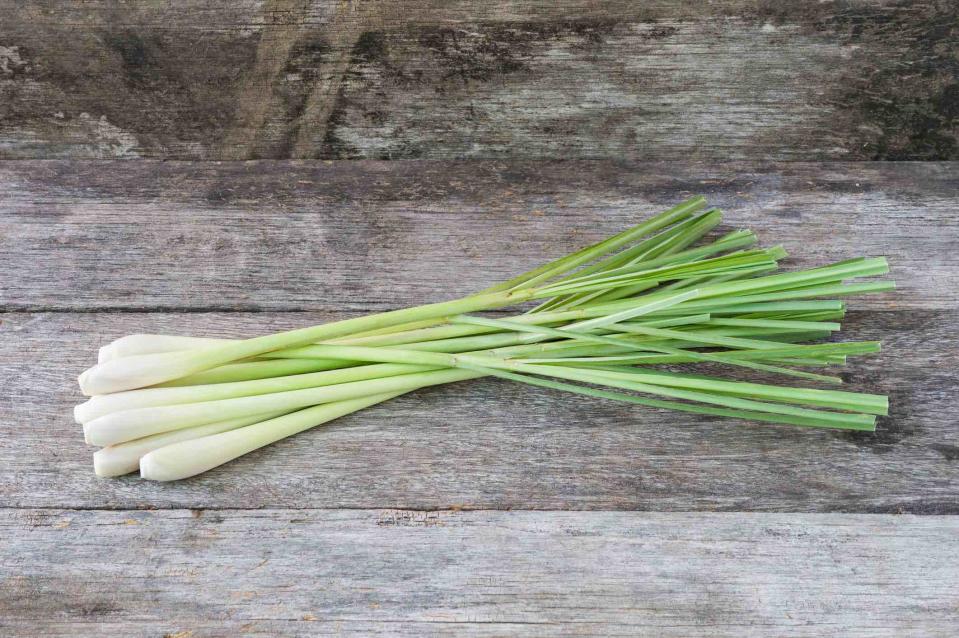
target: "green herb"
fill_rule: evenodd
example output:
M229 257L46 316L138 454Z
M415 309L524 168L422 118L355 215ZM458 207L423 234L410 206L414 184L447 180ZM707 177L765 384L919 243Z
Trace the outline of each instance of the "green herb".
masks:
M269 443L418 388L490 376L571 393L691 413L799 426L871 430L888 409L887 397L822 388L799 387L703 375L698 366L730 373L749 371L835 386L839 377L808 370L841 365L848 357L878 352L878 342L822 342L839 330L846 304L835 298L893 289L891 281L847 283L851 279L884 274L889 270L884 258L861 258L797 272L777 272L783 248L755 249L756 236L748 230L735 231L697 247L693 245L721 223L721 213L696 196L622 233L468 297L242 340L140 334L123 337L100 349L97 365L80 375L81 390L92 397L74 410L89 443L106 446L94 455L96 473L113 477L140 468L142 477L170 481L200 473ZM525 312L494 318L474 314L538 300L543 302ZM693 366L694 370L661 368L674 365Z

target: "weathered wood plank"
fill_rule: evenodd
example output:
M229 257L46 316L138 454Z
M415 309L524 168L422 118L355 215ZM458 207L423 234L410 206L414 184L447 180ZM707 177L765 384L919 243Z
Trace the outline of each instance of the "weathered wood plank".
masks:
M446 636L518 636L847 637L952 637L959 622L959 517L721 514L666 514L542 512L455 512L271 510L234 511L117 511L0 510L0 624L5 636L84 636L108 633L135 636L337 635Z
M858 300L858 307L956 309L959 289L954 273L959 267L959 163L702 164L583 162L302 162L206 163L26 161L0 164L0 308L7 310L173 309L178 310L310 310L350 312L396 308L463 295L618 231L693 193L706 193L711 201L729 211L725 229L751 226L769 243L782 242L793 254L789 267L818 265L859 255L889 255L902 292Z
M959 322L955 311L854 312L843 326L846 339L883 339L884 353L852 364L846 374L850 389L890 394L892 416L880 419L876 434L855 434L757 425L728 420L704 418L548 392L500 381L477 381L419 392L273 445L195 479L167 485L144 482L136 478L97 479L92 472L91 448L84 446L79 426L72 422L72 405L80 400L74 377L92 362L97 347L116 336L146 330L238 336L325 320L330 316L315 313L191 314L92 313L6 314L0 327L0 424L0 506L110 508L171 507L358 507L635 510L728 510L959 513Z
M1 0L0 5L0 158L152 157L201 159L290 158L459 158L464 157L702 159L959 159L957 6L947 1L868 0L776 3L733 0L705 3L658 0L648 2L401 0L344 3L331 0L266 0L128 3Z

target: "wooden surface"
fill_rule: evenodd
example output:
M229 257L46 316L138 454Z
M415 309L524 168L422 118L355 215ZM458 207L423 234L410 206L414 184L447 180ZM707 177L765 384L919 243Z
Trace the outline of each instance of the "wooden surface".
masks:
M953 0L715 0L710 2L595 0L162 0L134 3L0 0L0 619L0 637L125 635L151 637L367 635L400 636L717 636L954 637L959 630L959 282L959 9ZM197 478L171 485L97 478L70 409L80 399L74 380L104 342L136 330L243 336L462 295L601 238L696 192L729 211L724 230L747 226L790 250L793 269L861 255L888 255L899 291L853 300L842 337L883 340L883 354L855 362L843 373L850 389L890 394L892 409L874 434L805 430L689 416L565 396L488 379L421 391L279 443Z
M903 293L855 300L855 308L956 310L959 284L952 274L959 269L959 179L955 163L756 163L508 162L259 162L229 163L25 161L0 164L0 230L7 240L0 246L0 304L7 310L325 311L338 313L381 310L464 295L614 233L697 192L729 211L724 228L752 227L768 242L782 242L792 255L790 267L821 265L856 255L888 255Z
M685 160L776 159L959 159L959 32L959 10L953 0L854 0L841 2L726 0L705 3L670 0L596 2L592 0L382 0L370 1L260 0L127 3L0 0L0 157L244 159L257 158L617 158Z
M883 339L884 353L852 364L843 373L852 389L889 394L892 416L880 419L876 433L850 433L749 424L727 419L697 417L599 400L585 400L493 380L470 382L415 393L266 448L197 478L173 484L144 483L133 477L108 481L92 475L91 454L70 414L79 397L73 379L91 363L91 351L114 336L145 330L237 336L319 322L337 316L323 313L120 313L13 313L0 326L0 368L12 400L0 408L0 421L16 425L0 430L0 477L6 504L19 507L160 508L315 507L440 509L454 507L478 509L699 510L959 514L959 427L954 416L959 410L959 313L952 311L856 311L843 326L847 339Z
M955 517L788 515L683 514L604 512L415 512L387 510L60 511L31 509L0 512L0 568L13 572L0 596L18 612L0 620L3 633L73 637L99 629L103 634L131 636L231 636L244 635L524 636L799 637L954 637L956 625L959 520ZM110 546L90 542L109 534Z
M720 166L617 162L283 162L227 163L19 161L0 164L0 375L4 379L0 437L0 623L3 635L85 635L103 632L156 636L381 634L385 635L950 636L959 624L956 551L959 546L958 295L955 283L959 165L952 163L730 163ZM883 339L883 354L856 362L844 373L851 389L889 393L893 410L872 435L761 426L571 398L496 381L478 381L416 393L274 445L194 479L170 485L96 478L70 408L79 398L74 379L107 340L135 331L241 336L459 295L598 238L695 191L729 209L725 229L748 226L787 245L796 267L861 254L887 254L902 288L897 293L853 300L843 333L849 339Z
M0 477L9 503L26 507L234 507L256 506L474 508L821 511L959 513L959 431L953 416L959 408L959 291L956 286L959 182L955 164L838 164L728 165L723 172L669 164L368 162L339 165L274 162L243 164L12 162L0 168L0 198L8 209L0 224L7 241L0 260L7 316L0 330L0 362L15 400L0 407L0 419L16 423L29 412L32 425L9 430L0 453ZM239 337L462 295L621 229L685 193L701 191L730 210L725 229L749 226L796 253L789 266L821 264L855 255L888 254L901 289L895 293L853 299L844 337L883 340L884 353L857 361L845 372L851 388L890 394L893 409L874 435L749 425L561 396L492 380L424 391L274 446L192 481L169 485L97 480L68 410L78 398L73 379L89 365L97 346L127 333L150 331ZM49 478L51 469L73 488L68 494Z

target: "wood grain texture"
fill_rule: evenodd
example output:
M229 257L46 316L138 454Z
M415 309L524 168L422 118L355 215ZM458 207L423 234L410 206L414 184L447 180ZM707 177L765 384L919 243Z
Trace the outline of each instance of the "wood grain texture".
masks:
M455 512L271 510L201 512L0 510L0 607L7 611L0 620L4 635L82 636L106 633L133 636L225 636L248 635L531 636L794 637L952 637L959 622L959 598L955 586L959 517L742 515L525 512Z
M956 163L726 165L719 167L590 162L290 162L216 163L23 161L0 165L0 231L0 299L6 312L0 325L0 367L7 380L0 418L15 426L0 431L0 505L23 507L238 507L242 506L547 508L600 509L959 512L956 423L959 304L955 279L959 180ZM796 255L793 265L813 265L861 254L889 254L902 289L895 294L855 299L844 337L883 340L887 351L850 369L850 387L892 395L893 412L876 433L855 435L745 425L565 397L491 381L424 391L269 448L201 478L171 486L96 479L71 414L77 374L91 363L97 346L123 334L142 331L243 336L462 295L612 233L692 192L703 192L731 212L732 226L748 225L786 244Z
M882 339L885 352L847 367L848 389L889 394L892 416L880 419L876 433L850 433L750 424L734 420L694 416L560 394L501 381L474 381L414 393L275 444L196 478L172 484L148 483L135 478L99 479L92 472L92 449L83 445L80 427L71 421L71 406L80 400L75 376L92 363L98 346L119 335L145 331L240 336L327 320L332 315L313 313L261 313L243 314L73 313L6 314L0 327L0 371L5 399L0 408L0 506L106 508L375 507L500 509L820 511L959 514L959 342L959 311L868 311L852 313L844 324L844 339Z
M959 159L959 12L952 1L854 0L844 2L723 0L711 3L568 0L402 1L262 0L128 3L1 0L0 5L0 157L245 159L252 158L628 158L680 160L781 159Z
M910 528L901 517L790 518L786 524L749 513L718 521L709 517L586 513L378 513L252 510L191 516L184 508L335 508L645 510L959 513L958 370L956 265L957 164L725 164L721 166L595 162L206 163L25 161L0 165L0 305L0 376L3 380L0 439L0 543L0 616L4 635L85 635L107 630L136 635L324 634L559 635L834 635L899 636L906 625L921 635L942 635L955 620L955 534L956 517L930 518ZM853 338L884 340L885 353L849 368L850 388L890 393L894 411L872 435L755 426L569 398L489 380L421 392L280 443L198 478L172 485L97 479L69 409L78 399L74 380L103 342L125 333L152 331L242 336L459 295L587 243L696 191L731 211L730 226L748 225L787 244L801 266L863 254L889 253L903 289L896 294L857 300L845 328ZM406 540L393 532L420 521L432 531ZM132 573L120 588L113 577Z
M857 301L857 308L952 309L959 307L959 284L953 274L959 267L959 163L746 163L700 164L606 162L277 162L225 163L23 161L0 164L0 309L17 311L76 310L310 310L352 313L402 307L461 296L612 234L692 194L701 193L728 211L724 230L750 226L768 243L782 242L792 254L787 267L813 266L861 255L888 255L901 288L895 295L870 296Z
M0 636L438 635L443 636L954 636L959 625L959 336L959 163L851 163L843 160L959 160L959 11L954 1L854 0L839 2L508 0L258 0L127 3L0 0L0 160L0 184L0 578ZM872 435L767 427L573 398L501 382L480 381L423 391L279 443L197 478L172 485L98 479L69 409L79 400L74 381L102 343L128 332L155 331L237 337L462 295L601 237L696 192L730 211L726 228L748 226L792 250L791 266L808 266L860 254L888 254L901 291L855 301L843 336L884 341L884 354L848 367L848 388L890 394L892 412ZM96 159L414 159L403 163L78 161Z

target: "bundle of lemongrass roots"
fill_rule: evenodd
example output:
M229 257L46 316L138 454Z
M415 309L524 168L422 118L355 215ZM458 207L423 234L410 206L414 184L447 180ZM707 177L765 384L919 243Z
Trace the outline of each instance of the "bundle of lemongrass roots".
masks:
M757 237L749 230L738 230L693 247L720 223L721 213L697 196L612 237L465 298L355 318L242 340L146 334L125 336L99 349L99 363L79 376L80 389L91 398L74 409L88 444L104 446L93 455L96 474L116 477L139 469L143 479L174 480L196 475L270 443L419 388L489 376L584 395L685 412L791 425L873 431L877 415L888 414L886 396L836 390L744 381L700 374L697 363L733 372L739 367L826 386L842 383L827 368L845 363L847 356L878 352L878 341L840 342L826 340L840 328L845 303L835 298L893 289L890 281L847 283L852 279L888 273L884 258L859 258L803 271L777 273L778 261L787 255L781 247L755 248ZM479 317L472 313L528 304L540 303L504 318Z

